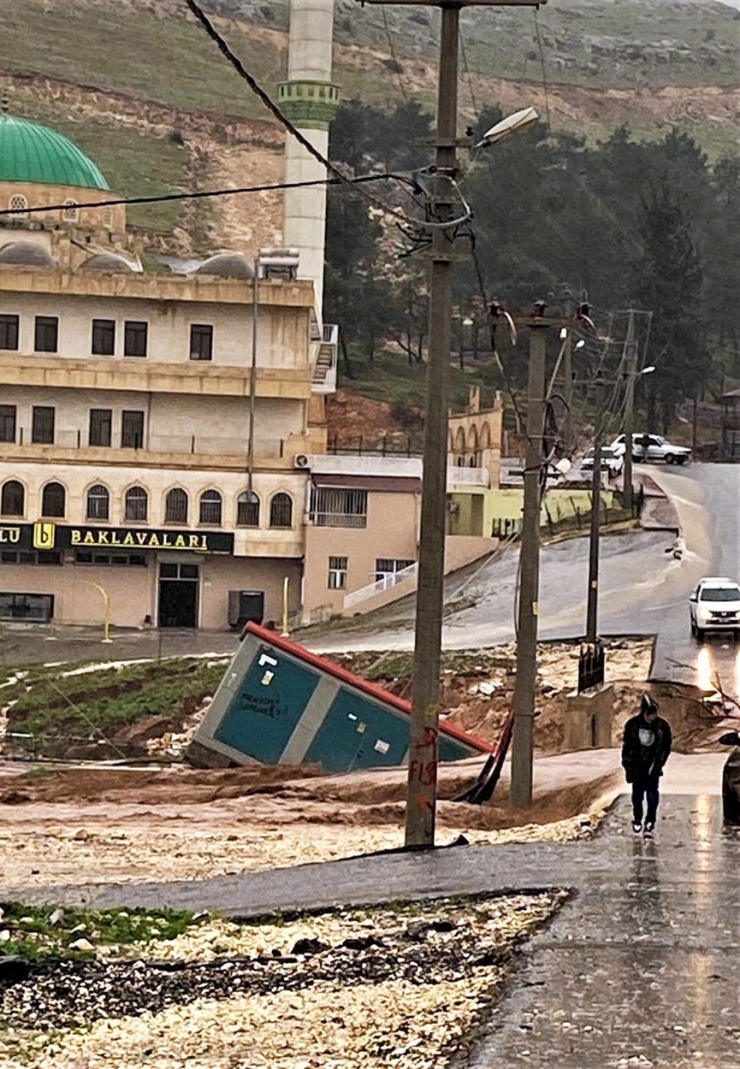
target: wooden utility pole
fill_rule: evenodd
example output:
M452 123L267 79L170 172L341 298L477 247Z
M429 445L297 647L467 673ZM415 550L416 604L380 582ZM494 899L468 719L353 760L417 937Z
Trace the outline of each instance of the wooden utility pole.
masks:
M415 626L412 711L410 726L405 840L406 847L430 847L434 845L437 788L438 735L446 520L446 491L448 440L448 369L450 364L454 233L443 225L453 219L454 181L458 172L457 149L457 125L459 18L462 6L507 6L538 7L544 0L399 0L405 5L441 7L441 32L438 89L435 171L429 205L433 221L430 284L430 337L427 367L421 520ZM363 3L388 4L398 0L359 0Z
M625 346L627 375L624 426L625 447L623 473L623 504L625 508L631 510L633 506L633 444L632 440L634 428L634 397L637 374L637 348L635 334L635 313L633 309L628 310L628 328Z
M543 454L544 408L547 321L530 320L530 349L527 406L527 443L524 478L524 505L521 537L516 672L513 700L514 724L511 776L511 803L514 808L523 808L531 804L533 777L533 727L535 712L534 702L537 667L538 607L541 487Z

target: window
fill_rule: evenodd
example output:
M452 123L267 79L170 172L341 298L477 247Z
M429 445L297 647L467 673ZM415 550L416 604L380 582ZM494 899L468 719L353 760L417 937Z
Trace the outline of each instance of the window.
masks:
M245 491L238 496L237 503L237 526L243 526L258 527L260 522L260 501L258 495L250 491Z
M340 590L346 589L348 557L329 557L328 586L329 589Z
M131 487L126 493L125 498L125 520L133 522L146 522L148 511L148 496L146 491L140 486Z
M270 528L288 528L292 527L292 521L293 503L291 497L286 493L276 493L271 502L270 511Z
M90 551L76 551L75 556L75 562L78 564L98 564L113 565L138 566L147 567L147 560L145 554L137 553L101 553Z
M404 559L400 560L388 559L376 559L376 567L375 582L383 584L383 589L389 588L395 585L397 575L401 572L415 564L415 560Z
M32 411L32 442L39 444L53 444L54 440L55 410L53 407L41 406L33 406Z
M90 409L89 434L89 446L95 446L110 447L112 440L112 410L108 409Z
M7 442L14 443L16 439L16 405L0 405L0 442Z
M188 519L188 497L186 491L176 488L167 493L165 503L165 522L170 523L187 523Z
M196 324L191 325L190 344L190 359L200 361L212 361L213 334L213 329L212 325Z
M0 593L0 619L17 619L34 620L46 622L53 617L54 595L8 593Z
M35 316L35 333L34 350L37 352L58 352L58 317L48 316Z
M311 517L315 525L365 528L367 520L367 491L363 490L315 487L313 491Z
M0 350L9 350L16 351L19 347L19 316L11 314L2 314L0 317Z
M144 427L144 412L132 410L128 411L124 410L122 414L121 437L121 447L138 449L143 447Z
M42 516L50 518L59 518L64 517L65 513L66 493L65 489L59 482L51 482L44 487L42 495Z
M59 551L25 551L3 550L0 554L0 563L18 563L22 564L57 565L61 565L63 554Z
M9 200L8 207L13 215L24 215L28 207L28 199L22 194L13 194Z
M19 517L23 516L25 508L25 491L23 486L18 480L9 480L3 484L0 496L0 512L6 516L15 516Z
M143 321L126 321L124 325L124 357L147 357L148 332L148 323Z
M116 324L115 320L105 319L93 319L92 324L92 341L91 350L93 355L114 355L115 349L115 330Z
M220 526L222 522L222 498L220 493L215 490L207 490L200 496L200 505L199 520L200 524L216 526Z
M101 520L108 521L110 500L109 492L106 487L101 484L96 484L89 489L87 494L86 517L89 520Z
M62 220L66 222L77 222L79 217L79 213L76 200L69 198L63 201Z

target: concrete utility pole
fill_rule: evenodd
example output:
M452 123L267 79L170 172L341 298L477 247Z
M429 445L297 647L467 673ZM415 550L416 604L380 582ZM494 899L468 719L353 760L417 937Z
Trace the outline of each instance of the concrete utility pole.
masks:
M628 327L625 347L626 357L627 379L624 425L625 447L623 473L623 503L624 507L631 510L633 506L633 486L632 439L634 428L634 396L637 373L637 348L635 334L635 313L633 309L628 310Z
M522 809L531 803L533 778L533 725L535 713L534 705L537 661L540 520L543 449L546 340L548 321L528 320L530 328L530 348L527 411L527 444L524 479L524 508L521 538L516 673L513 701L514 723L511 776L511 806Z
M405 845L410 846L433 845L435 831L440 670L446 521L446 492L448 439L448 371L450 359L453 260L452 253L453 234L437 226L433 232L430 290L430 321L423 465L423 484L415 629L412 718L410 728ZM443 7L442 13L438 97L436 167L441 175L455 176L457 169L456 142L458 63L459 7ZM435 221L443 222L451 219L450 182L437 177Z
M590 537L589 548L589 569L587 603L587 615L586 642L595 643L598 638L598 593L599 571L600 529L600 512L602 479L601 468L601 433L597 430L594 446L591 494Z
M450 365L454 234L438 224L433 230L430 284L430 328L426 388L427 392L423 462L423 477L413 680L413 702L410 728L405 841L407 847L434 846L437 786L438 736L445 541L448 434L448 369ZM437 105L436 170L431 200L434 224L445 223L453 218L453 182L458 170L456 147L457 119L459 26L460 8L467 6L539 6L544 0L431 0L399 0L415 6L441 7L441 35ZM393 3L397 0L359 0L371 4Z
M413 681L413 702L410 730L405 843L409 847L434 846L437 785L438 733L446 512L446 489L448 438L447 384L451 342L453 251L454 236L442 224L452 219L452 182L458 171L456 147L459 28L460 9L465 6L539 6L534 0L401 0L410 4L441 7L441 35L437 110L436 169L431 204L434 222L430 284L430 340L428 357L423 479ZM390 0L365 0L369 3L386 3Z

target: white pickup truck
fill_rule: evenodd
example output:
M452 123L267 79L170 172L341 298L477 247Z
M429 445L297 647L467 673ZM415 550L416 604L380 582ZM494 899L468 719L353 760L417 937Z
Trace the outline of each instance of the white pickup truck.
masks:
M663 461L667 464L675 464L682 465L691 459L691 449L684 446L674 445L661 436L650 434L638 433L632 435L632 459L637 462L654 461ZM623 456L625 452L625 435L621 434L614 439L610 447L616 453ZM647 438L647 451L645 444Z

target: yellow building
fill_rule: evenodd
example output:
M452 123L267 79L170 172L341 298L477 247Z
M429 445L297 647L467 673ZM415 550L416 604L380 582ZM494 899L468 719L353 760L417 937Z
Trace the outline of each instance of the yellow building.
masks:
M314 284L297 278L284 261L265 261L256 281L251 263L231 253L214 256L189 276L143 273L136 245L126 231L125 206L105 204L114 197L98 167L64 136L36 124L0 113L0 209L10 214L0 215L0 619L100 623L102 589L108 597L114 625L223 628L235 623L240 591L251 591L264 600L264 618L280 616L284 581L288 577L293 608L300 603L307 476L294 457L324 451L322 394L333 387L335 330L325 326L323 339L313 332Z

